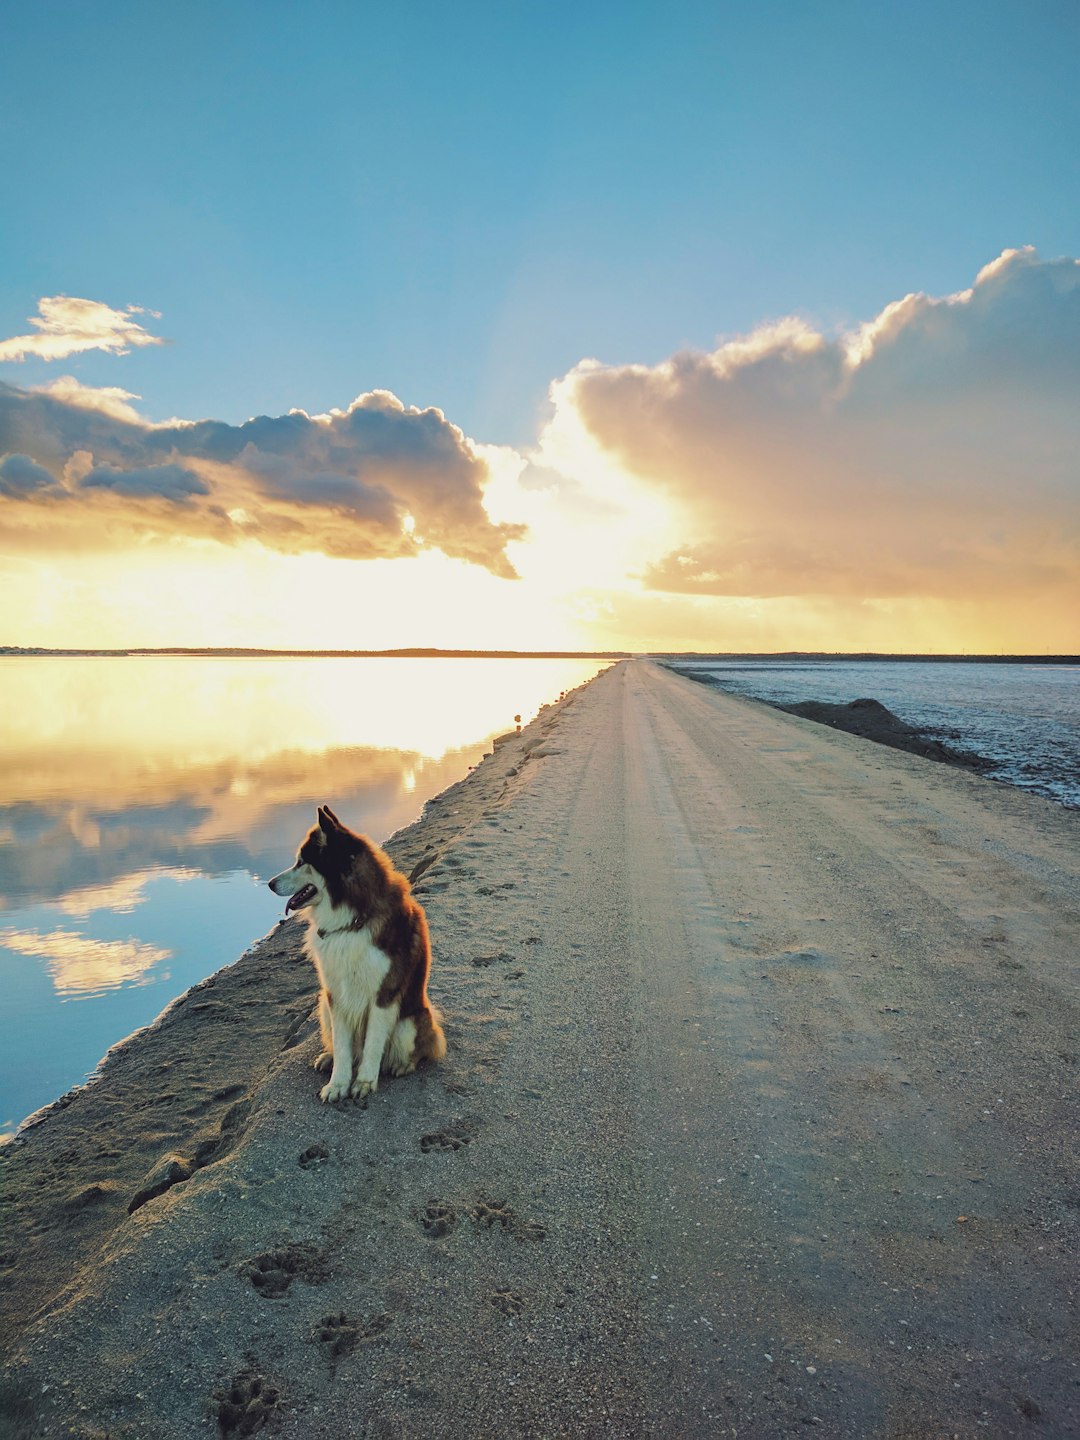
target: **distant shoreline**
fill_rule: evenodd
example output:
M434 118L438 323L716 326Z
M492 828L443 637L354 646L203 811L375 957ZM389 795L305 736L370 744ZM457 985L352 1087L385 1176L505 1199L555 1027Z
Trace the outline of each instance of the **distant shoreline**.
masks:
M556 650L544 651L445 649L422 647L381 650L308 649L263 649L252 647L128 647L117 649L88 649L0 646L0 658L137 658L160 657L241 659L246 658L406 658L438 659L493 658L613 660L630 658L630 652L611 652Z
M1080 665L1080 654L919 653L883 652L789 652L657 652L649 658L665 661L705 660L723 662L756 661L781 661L830 663L849 662L1025 664L1062 665Z
M0 658L137 658L160 657L201 658L392 658L415 659L544 659L623 660L644 652L620 651L469 649L443 649L435 647L413 647L377 650L365 649L266 649L254 647L133 647L92 649L0 646ZM722 662L782 661L831 663L848 662L1027 664L1036 665L1080 665L1080 654L965 654L863 652L649 652L649 658L667 661L708 660Z

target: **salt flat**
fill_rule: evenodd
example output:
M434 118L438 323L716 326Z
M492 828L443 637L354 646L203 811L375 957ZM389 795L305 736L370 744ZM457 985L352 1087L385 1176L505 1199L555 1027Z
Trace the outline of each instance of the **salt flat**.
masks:
M405 870L427 861L417 883L436 947L431 992L446 1012L449 1053L443 1065L384 1086L365 1108L321 1106L296 922L289 922L132 1043L102 1077L5 1152L8 1366L1 1433L88 1437L246 1435L265 1425L285 1437L696 1435L966 1436L1075 1433L1080 1427L1076 1313L1080 816L1014 790L702 687L643 660L620 663L545 712L389 846ZM129 1201L168 1154L188 1176L128 1214Z

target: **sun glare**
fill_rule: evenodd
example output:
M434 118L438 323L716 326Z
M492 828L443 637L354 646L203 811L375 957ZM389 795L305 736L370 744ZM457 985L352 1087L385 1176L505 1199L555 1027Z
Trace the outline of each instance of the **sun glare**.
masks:
M434 693L432 661L403 659L251 659L239 663L209 659L162 657L133 659L83 658L56 665L31 658L0 660L4 675L24 699L24 704L0 717L0 791L8 803L30 802L57 792L77 801L84 794L95 796L134 772L142 794L158 775L171 794L177 773L229 763L228 775L235 782L232 760L243 755L252 766L279 755L281 785L288 787L288 756L353 750L370 771L371 753L386 750L437 759L498 730L512 730L515 713L530 718L543 703L595 673L595 662L465 659L441 662Z

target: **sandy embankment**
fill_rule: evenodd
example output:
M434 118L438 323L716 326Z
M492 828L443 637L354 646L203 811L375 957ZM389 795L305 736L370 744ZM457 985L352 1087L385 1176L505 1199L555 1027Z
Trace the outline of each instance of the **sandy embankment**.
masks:
M418 883L436 942L432 992L448 1013L446 1063L384 1087L366 1108L319 1104L306 976L291 921L114 1059L106 1077L7 1154L6 1317L43 1307L16 1337L0 1411L8 1434L91 1436L241 1435L267 1423L284 1436L788 1435L893 1436L1064 1434L1080 1430L1077 1354L1077 956L1080 952L1080 817L1042 800L693 684L646 662L627 662L574 693L442 798L394 847L402 868L433 859ZM127 1214L147 1170L172 1153L191 1176Z

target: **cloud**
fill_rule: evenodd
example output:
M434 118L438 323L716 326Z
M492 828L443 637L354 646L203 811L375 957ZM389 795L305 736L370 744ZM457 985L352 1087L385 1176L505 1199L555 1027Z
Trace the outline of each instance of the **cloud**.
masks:
M119 387L89 387L84 385L73 376L66 375L58 377L44 385L29 387L32 392L46 394L77 407L94 410L137 425L143 423L142 418L132 405L126 403L141 397Z
M191 471L175 463L125 470L108 465L95 466L78 481L80 488L104 488L124 496L159 496L179 503L192 495L208 495L211 488Z
M644 566L641 579L654 591L706 596L980 599L1002 604L1019 595L1080 604L1080 283L1080 261L1043 261L1029 248L1005 252L979 273L970 289L942 298L909 294L852 334L828 337L793 319L722 344L712 353L686 352L655 366L608 367L585 361L553 387L557 418L581 426L608 459L674 505L684 541Z
M500 577L515 577L505 546L525 534L521 524L492 522L483 502L489 467L465 435L438 410L409 408L385 390L359 396L347 409L311 416L298 409L277 417L258 416L238 426L211 420L150 425L126 404L133 396L114 389L100 393L68 379L33 391L0 384L0 458L8 500L0 514L0 537L17 546L47 551L119 548L149 537L187 536L227 544L254 542L273 551L365 559L406 557L430 548L481 566Z
M150 333L130 317L148 313L135 305L118 311L101 302L62 295L42 298L38 303L39 315L27 318L35 332L0 341L0 362L22 361L31 356L50 361L91 350L100 350L113 354L126 354L131 348L165 344L163 339Z
M0 461L0 494L11 496L25 496L36 490L43 490L53 486L54 482L52 475L26 455L13 453L5 456Z

